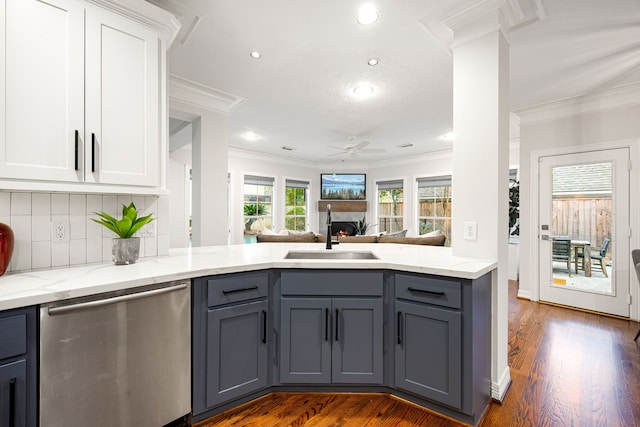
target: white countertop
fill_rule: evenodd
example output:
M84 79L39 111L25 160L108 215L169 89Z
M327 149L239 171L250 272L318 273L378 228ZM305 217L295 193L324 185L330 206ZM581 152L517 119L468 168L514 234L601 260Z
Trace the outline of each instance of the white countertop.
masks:
M115 265L111 263L92 264L73 267L32 271L24 273L6 274L0 278L0 310L4 310L151 284L212 275L276 268L330 269L387 269L470 279L475 279L495 269L498 264L493 260L482 260L452 256L450 248L418 245L380 244L342 244L334 246L333 251L371 251L381 259L375 260L350 260L283 259L290 250L314 251L325 252L324 243L260 243L260 244L217 246L172 250L168 256L142 258L133 265Z

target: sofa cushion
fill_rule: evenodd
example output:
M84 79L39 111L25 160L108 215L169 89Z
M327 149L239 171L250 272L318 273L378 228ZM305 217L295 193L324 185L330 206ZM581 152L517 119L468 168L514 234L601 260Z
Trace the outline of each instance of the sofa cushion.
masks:
M432 237L444 235L445 234L441 231L443 230L434 230L434 231L419 235L419 237Z
M343 236L338 238L335 236L333 236L333 241L337 240L342 243L377 243L377 236L373 235L372 236L366 235L364 236L359 235L355 236ZM322 234L317 234L317 241L319 242L326 243L326 235Z
M383 235L378 238L378 243L391 243L406 244L425 245L440 246L444 246L446 239L444 235L429 237L395 237L387 235Z
M316 242L316 236L312 233L306 233L308 234L296 235L257 235L257 243L279 242L300 243L312 243Z

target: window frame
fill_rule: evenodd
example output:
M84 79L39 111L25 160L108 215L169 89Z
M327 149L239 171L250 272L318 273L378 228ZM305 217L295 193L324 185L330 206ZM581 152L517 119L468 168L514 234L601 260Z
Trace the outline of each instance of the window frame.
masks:
M399 232L405 229L405 220L404 216L405 206L405 184L404 179L389 179L383 180L376 181L376 223L378 228L376 231L381 233L386 232L390 233ZM402 212L398 215L381 215L380 191L389 190L394 190L397 189L402 189ZM400 221L400 225L399 230L387 230L386 227L382 227L383 221L380 220L388 220L390 226L394 219Z
M284 211L283 215L284 221L283 220L284 229L295 231L309 231L309 212L310 202L309 198L310 190L310 182L305 180L291 179L285 178L284 193ZM297 199L294 194L294 205L287 205L288 196L286 192L290 189L304 189L304 205L299 205L295 203ZM293 218L296 224L296 218L304 218L304 229L302 230L287 228L287 220ZM295 210L298 206L304 207L304 215L292 214L294 215L287 215L287 211L291 206Z
M417 220L416 224L419 236L439 229L434 225L440 222L444 222L445 225L442 230L446 237L445 246L451 246L452 204L453 199L452 175L441 175L437 176L418 177L415 181L416 187L415 193L416 195L416 216ZM445 188L448 187L449 212L449 216L437 215L436 210L432 211L432 215L421 215L421 203L422 199L420 193L421 188ZM434 226L432 230L426 231L421 229L423 221L431 222ZM445 198L435 196L430 200L434 205Z

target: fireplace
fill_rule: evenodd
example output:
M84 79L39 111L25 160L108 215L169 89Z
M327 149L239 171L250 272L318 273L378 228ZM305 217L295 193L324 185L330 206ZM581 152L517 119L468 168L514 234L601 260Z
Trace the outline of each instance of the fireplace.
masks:
M350 236L354 236L356 234L355 227L353 222L338 221L333 221L332 223L331 232L332 236L336 236L340 231L345 232Z

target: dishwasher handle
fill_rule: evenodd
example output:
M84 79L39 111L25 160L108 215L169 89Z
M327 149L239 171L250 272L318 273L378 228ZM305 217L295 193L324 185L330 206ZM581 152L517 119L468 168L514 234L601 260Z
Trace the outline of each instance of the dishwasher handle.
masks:
M109 298L102 299L64 306L54 307L48 307L48 315L54 315L61 314L83 309L99 307L116 303L130 301L180 290L187 289L187 283L182 283L177 285L136 293Z

